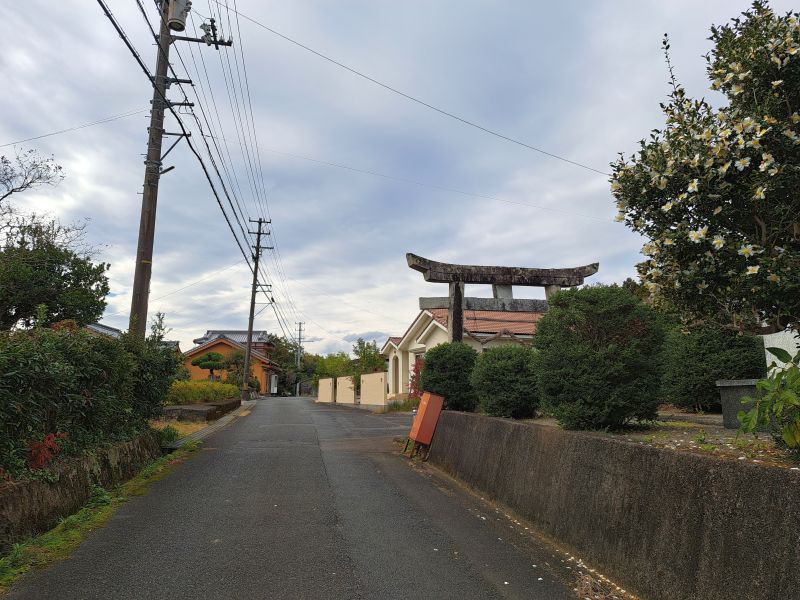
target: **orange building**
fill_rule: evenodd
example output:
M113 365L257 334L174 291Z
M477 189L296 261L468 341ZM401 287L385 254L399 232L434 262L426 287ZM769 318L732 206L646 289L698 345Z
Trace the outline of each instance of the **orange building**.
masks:
M208 330L205 335L192 341L197 345L183 354L185 367L189 370L190 380L208 380L210 376L209 370L192 365L192 360L209 352L216 352L227 358L236 351L244 352L246 348L247 331L235 330ZM253 365L253 376L259 380L259 393L268 394L277 392L277 374L280 369L270 358L274 345L270 342L266 331L253 331L251 354ZM215 379L224 380L227 374L224 370L215 370Z

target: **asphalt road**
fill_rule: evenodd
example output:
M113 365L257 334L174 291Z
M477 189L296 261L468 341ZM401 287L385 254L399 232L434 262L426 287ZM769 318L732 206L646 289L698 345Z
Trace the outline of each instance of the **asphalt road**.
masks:
M351 408L317 405L306 399L260 399L252 411L205 440L202 451L151 487L148 493L125 504L67 560L21 578L6 595L13 599L271 599L459 599L522 598L535 600L574 599L572 573L561 554L528 532L525 527L429 466L401 458L396 440L407 433L411 415L375 415Z

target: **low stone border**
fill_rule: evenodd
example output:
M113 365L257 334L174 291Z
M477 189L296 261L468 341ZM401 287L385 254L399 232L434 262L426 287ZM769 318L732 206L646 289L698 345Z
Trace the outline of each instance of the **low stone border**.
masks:
M163 417L167 419L171 419L194 422L212 421L220 418L225 414L237 408L241 405L241 400L239 397L215 402L184 405L173 405L165 406L163 412Z
M97 450L90 456L59 461L52 467L58 478L54 483L35 480L0 484L0 553L4 553L15 543L47 530L57 524L58 520L77 511L89 500L93 484L109 488L131 478L146 464L161 455L161 450L155 436L147 434L133 440Z
M175 450L181 447L191 440L195 441L199 441L227 425L232 421L241 416L243 412L249 410L256 404L255 400L242 401L238 410L233 411L215 421L215 422L204 428L190 434L168 445L162 446L162 450L170 452Z
M551 537L579 558L647 600L769 600L797 597L800 581L800 472L651 447L602 436L471 414L444 411L439 420L430 453L430 462L532 522L539 531Z

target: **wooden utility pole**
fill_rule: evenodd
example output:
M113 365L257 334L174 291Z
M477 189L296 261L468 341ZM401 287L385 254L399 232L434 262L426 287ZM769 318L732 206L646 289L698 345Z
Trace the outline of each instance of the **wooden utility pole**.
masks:
M141 212L129 326L129 330L139 337L145 336L152 262L158 187L161 171L161 152L163 135L164 111L166 107L167 75L169 64L169 52L171 41L168 23L168 2L163 2L161 8L160 31L157 43L158 47L153 95L151 105L150 125L148 131L148 148L145 164L145 172Z
M250 367L253 327L254 322L255 298L258 285L258 268L261 251L262 226L268 222L261 218L249 221L257 224L257 230L248 232L256 235L256 245L254 246L253 261L253 276L252 283L247 337L241 393L242 400L249 400L249 382L251 374Z
M170 45L176 40L213 44L217 50L221 46L232 46L232 41L218 40L215 22L212 18L209 25L202 23L201 28L205 33L204 38L196 38L172 35L170 30L183 31L185 27L185 20L192 4L186 0L162 0L159 6L160 28L157 40L157 57L155 74L152 83L154 89L151 104L150 125L148 129L148 150L146 155L144 183L129 325L129 331L138 337L144 338L147 324L148 304L152 264L159 179L161 175L173 167L162 171L162 161L184 135L164 132L164 109L176 106L194 106L189 102L170 102L165 95L171 83L191 83L190 80L169 78L167 74L170 67L169 58ZM161 151L163 135L177 135L177 139L162 157Z
M296 364L296 377L295 396L299 397L300 393L300 364L301 360L302 348L303 322L298 322L298 338L297 343L295 360Z

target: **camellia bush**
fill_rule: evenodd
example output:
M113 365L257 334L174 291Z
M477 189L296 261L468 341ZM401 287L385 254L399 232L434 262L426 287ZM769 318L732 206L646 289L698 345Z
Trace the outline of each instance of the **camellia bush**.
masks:
M650 420L656 418L660 387L658 357L663 337L663 330L658 315L626 289L616 286L593 286L559 292L550 301L550 307L538 324L534 344L539 350L538 380L543 408L567 429L617 429L633 420Z
M763 0L729 24L711 29L712 50L707 57L707 70L712 89L722 94L723 104L717 109L710 101L691 99L675 78L668 60L672 86L669 102L662 105L667 124L640 142L640 151L613 164L612 189L619 211L618 219L650 240L642 248L647 260L639 266L643 281L656 302L663 301L680 311L688 322L714 323L743 330L777 331L800 322L800 168L800 24L798 14L776 15ZM665 37L664 48L668 58L669 44Z
M423 390L443 397L445 408L463 411L473 411L477 402L474 390L470 382L470 377L476 361L477 353L473 348L463 342L443 343L426 352L420 379L420 386Z
M527 347L516 345L504 345L488 349L478 356L471 378L471 383L476 393L479 404L486 414L493 416L508 417L516 419L530 418L534 416L539 402L539 396L537 384L537 373L538 357L536 351Z
M73 326L55 330L41 327L26 331L0 331L0 475L21 476L28 469L41 469L56 453L76 454L99 445L126 440L151 430L147 420L159 415L177 364L175 353L152 336L145 340L125 336L120 340L76 330Z
M706 411L720 409L719 393L714 382L723 379L759 379L767 373L763 340L759 337L746 333L742 334L715 326L708 325L687 330L681 327L673 327L666 335L659 361L663 369L662 382L662 400L683 408Z

